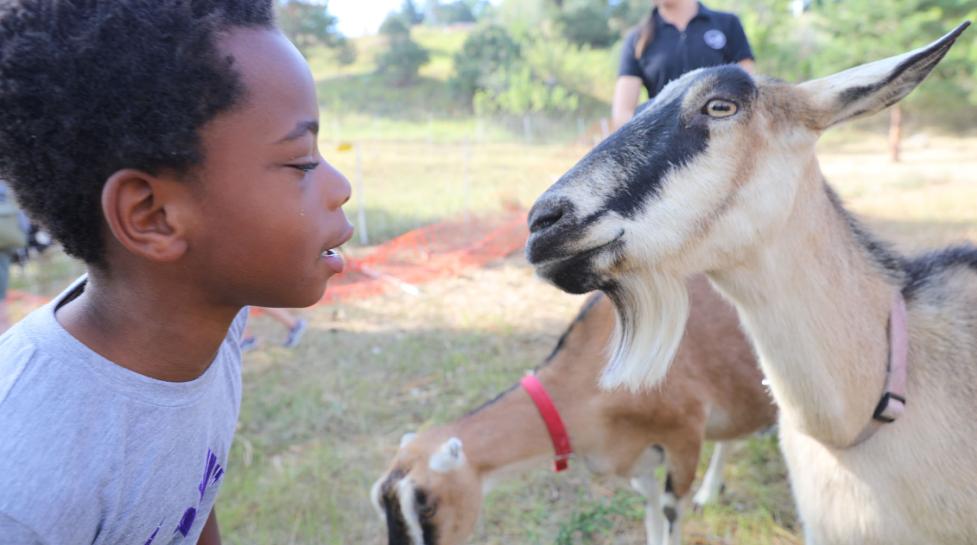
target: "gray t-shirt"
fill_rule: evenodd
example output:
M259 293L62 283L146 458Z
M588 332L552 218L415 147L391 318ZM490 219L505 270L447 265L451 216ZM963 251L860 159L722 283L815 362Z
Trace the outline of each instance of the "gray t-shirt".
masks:
M47 305L32 313L0 337L0 542L4 545L37 544L160 545L195 544L223 481L240 406L241 384L239 340L247 317L246 309L235 319L217 355L204 374L191 382L175 383L153 379L114 364L75 339L56 321L54 312L61 302L75 297L85 288L82 280Z

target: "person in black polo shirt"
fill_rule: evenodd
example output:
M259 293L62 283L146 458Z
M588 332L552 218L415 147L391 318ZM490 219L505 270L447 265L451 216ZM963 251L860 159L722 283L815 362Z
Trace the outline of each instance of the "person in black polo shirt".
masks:
M612 106L613 128L619 128L634 115L638 103L642 84L647 89L649 98L654 98L667 83L694 69L725 64L737 63L752 74L754 66L752 51L738 17L734 14L711 10L695 0L653 0L654 7L647 21L629 34L624 45Z

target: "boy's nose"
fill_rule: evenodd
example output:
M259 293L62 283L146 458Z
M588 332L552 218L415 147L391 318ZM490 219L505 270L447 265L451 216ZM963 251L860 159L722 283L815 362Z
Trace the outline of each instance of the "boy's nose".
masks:
M351 198L351 187L350 183L344 175L330 165L329 164L326 174L326 185L324 193L326 200L325 204L327 209L334 210L341 208Z

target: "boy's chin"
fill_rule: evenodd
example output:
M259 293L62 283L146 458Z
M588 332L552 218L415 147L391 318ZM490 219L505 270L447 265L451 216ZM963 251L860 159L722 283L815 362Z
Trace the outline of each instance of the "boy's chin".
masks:
M303 298L290 308L302 308L314 305L320 302L326 293L328 278L323 280L320 287L316 290L312 290L307 294L303 294Z
M329 274L329 277L323 279L315 285L304 285L302 290L294 290L289 293L283 293L277 299L274 305L259 305L262 306L270 306L280 308L302 308L309 307L318 303L321 301L326 291L328 279L334 275Z

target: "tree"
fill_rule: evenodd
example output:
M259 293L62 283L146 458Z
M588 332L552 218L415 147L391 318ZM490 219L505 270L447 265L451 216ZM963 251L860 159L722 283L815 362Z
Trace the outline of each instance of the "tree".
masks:
M826 39L817 55L818 71L825 74L848 68L855 65L909 51L930 42L958 24L964 18L977 12L972 2L961 0L874 0L870 2L823 2L815 5L813 12L820 22L819 28ZM890 108L890 153L893 161L900 160L903 109L912 111L917 104L924 104L935 109L952 109L955 116L973 119L975 100L968 93L966 85L974 83L972 67L968 68L966 47L956 51L952 50L927 82L900 104Z
M759 73L776 77L788 81L803 81L818 76L814 64L818 55L819 35L809 16L799 17L795 15L793 0L741 0L725 7L739 16L755 56Z
M380 32L387 40L386 50L377 56L377 69L379 73L387 77L397 86L402 87L414 83L421 67L429 62L430 58L429 52L413 40L410 33L410 26L399 13L391 13L384 21L380 28Z
M472 32L466 39L460 51L453 56L455 75L451 83L459 93L469 100L481 89L486 89L496 74L507 70L520 60L520 47L504 27L497 25L488 25Z
M563 113L575 111L580 103L579 95L559 81L542 66L531 63L524 56L523 47L501 25L487 25L472 32L454 58L455 72L452 84L459 93L469 100L477 113L501 114L515 116L544 112ZM535 42L526 42L530 47Z
M390 13L381 24L378 32L389 39L402 39L410 37L410 23L402 14L394 13Z
M467 5L475 20L482 20L485 15L491 13L492 5L490 0L461 0Z
M497 15L501 23L514 35L520 35L537 32L546 26L554 8L550 5L551 0L502 0L497 9Z
M310 48L317 45L321 45L330 48L341 48L347 45L345 37L337 30L337 18L328 13L328 3L316 3L306 0L280 0L277 13L278 23L283 32L296 46L303 54L307 54Z
M556 20L562 35L569 41L576 44L600 47L606 47L616 42L617 36L609 24L611 12L606 2L599 2L600 6L592 2L575 8L566 9L557 15Z
M457 0L445 3L436 0L427 2L425 10L425 19L428 23L436 25L447 25L459 23L472 23L476 21L475 13L472 8L478 9L481 4L480 2L467 2L463 0Z
M630 29L644 21L648 16L651 10L649 3L645 0L613 0L608 4L610 5L609 26L617 33L621 35Z
M421 24L424 20L424 14L416 6L413 0L404 0L400 13L404 20L411 26Z

